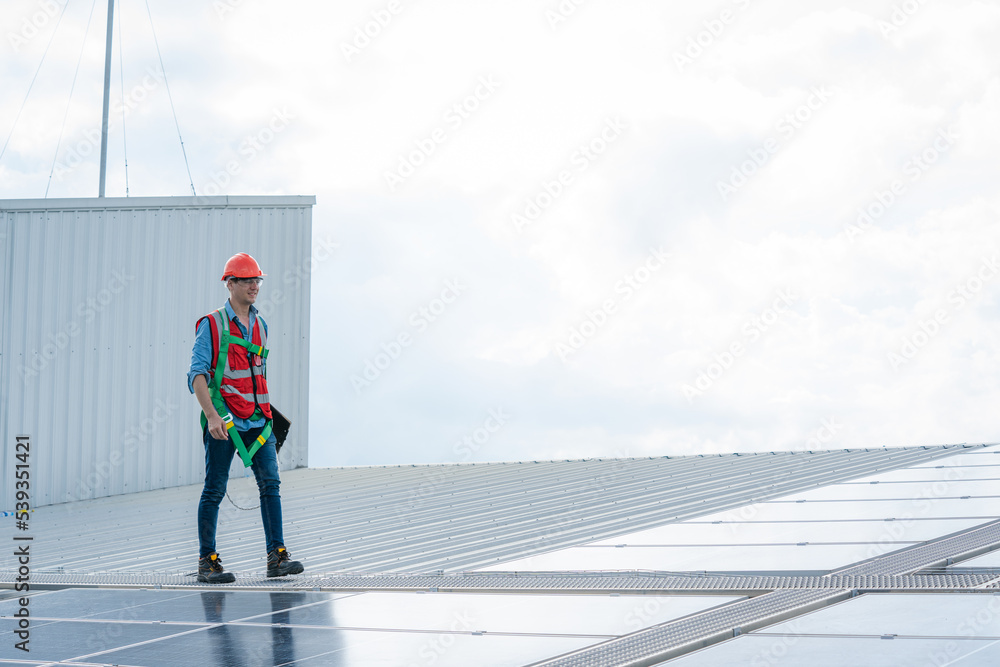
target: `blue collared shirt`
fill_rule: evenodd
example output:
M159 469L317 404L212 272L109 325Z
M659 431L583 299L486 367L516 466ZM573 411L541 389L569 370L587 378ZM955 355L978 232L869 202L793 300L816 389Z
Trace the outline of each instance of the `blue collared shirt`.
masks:
M190 369L187 375L189 390L193 394L193 379L199 375L204 375L207 383L211 384L215 369L210 365L213 351L210 325L206 318L199 323L193 348ZM243 326L227 298L225 305L228 319L236 321L243 338L252 343L252 333L257 316L257 308L251 304L249 308L249 329ZM257 420L243 419L233 415L234 424L238 431L242 431L263 426L267 422L265 417ZM266 336L267 332L266 323L261 317L260 322ZM266 364L266 358L261 362Z

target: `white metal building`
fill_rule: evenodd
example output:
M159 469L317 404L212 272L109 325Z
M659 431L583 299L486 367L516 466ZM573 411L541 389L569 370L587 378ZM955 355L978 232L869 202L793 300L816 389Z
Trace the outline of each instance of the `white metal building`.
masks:
M238 251L253 254L267 275L256 304L270 326L268 378L273 402L294 424L280 459L282 469L307 466L310 272L315 260L311 244L312 196L190 197L0 200L0 434L2 441L0 511L14 508L13 469L15 436L30 435L31 503L35 506L199 483L204 475L198 405L185 384L197 318L223 305L228 295L220 276L226 260ZM233 471L243 469L237 458Z

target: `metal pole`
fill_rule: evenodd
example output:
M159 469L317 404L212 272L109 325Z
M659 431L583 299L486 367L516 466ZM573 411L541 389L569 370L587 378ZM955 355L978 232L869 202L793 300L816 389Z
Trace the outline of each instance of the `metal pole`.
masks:
M104 90L100 170L99 197L105 197L108 134L110 85L113 27L113 13L114 0L109 0L108 9L106 56L104 78Z

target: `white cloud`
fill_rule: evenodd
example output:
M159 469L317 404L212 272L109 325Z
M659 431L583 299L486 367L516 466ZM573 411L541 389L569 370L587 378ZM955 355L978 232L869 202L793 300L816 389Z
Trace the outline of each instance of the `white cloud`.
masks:
M986 2L928 3L885 38L879 27L893 9L859 1L816 4L727 2L711 7L644 2L585 4L553 29L545 12L558 4L409 1L350 59L342 51L386 4L304 3L292 9L246 0L220 15L215 4L189 1L152 8L196 187L235 193L316 193L316 234L333 234L343 247L334 266L315 275L313 331L329 343L314 351L313 376L340 378L311 388L313 464L454 460L453 442L497 405L511 406L512 422L476 454L476 460L705 453L798 448L831 416L844 424L827 446L878 446L994 439L991 407L997 399L996 283L990 282L910 360L893 370L887 356L948 301L948 294L996 249L998 140L997 7ZM69 15L0 167L0 194L16 198L42 196L86 17L79 7ZM157 85L128 116L131 195L188 194L188 185L163 85ZM357 395L349 377L408 324L410 315L455 276L470 289L367 390ZM101 21L96 20L63 145L72 147L97 120ZM0 131L7 132L48 37L44 29L0 69ZM125 6L127 91L155 64L145 11ZM627 300L614 287L662 245L673 257ZM681 392L736 342L746 350L693 402ZM54 184L54 196L89 195L96 189L95 156ZM610 298L617 308L565 363L556 350ZM628 127L582 172L573 158L614 117ZM843 231L895 181L906 186L852 243ZM443 137L397 188L388 187L385 176L440 127ZM520 234L510 218L545 193L562 170L573 177ZM745 331L789 288L794 304L753 341ZM242 142L265 129L278 109L294 118L249 158ZM951 126L959 137L926 168L913 173L912 163ZM19 0L6 8L0 34L17 28L38 2ZM744 168L745 181L725 200L717 188L769 144L766 161ZM119 135L113 135L109 194L124 194ZM481 97L460 123L449 123L448 110L480 89ZM707 44L680 72L675 60L693 38ZM734 17L718 35L710 35L724 8ZM222 184L216 176L235 158L241 167ZM499 82L486 96L480 78Z

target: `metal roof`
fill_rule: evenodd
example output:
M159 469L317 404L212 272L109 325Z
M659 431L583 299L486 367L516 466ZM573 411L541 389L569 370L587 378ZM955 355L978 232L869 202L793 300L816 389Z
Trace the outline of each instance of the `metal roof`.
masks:
M877 633L837 634L808 619L864 617L857 600L883 600L879 609L909 609L902 595L921 605L921 618L960 610L971 618L994 597L1000 569L969 566L1000 547L1000 529L987 480L1000 481L1000 453L986 445L686 457L292 470L282 475L286 542L307 568L305 575L283 579L265 579L259 516L224 501L218 546L237 583L209 588L194 582L196 485L40 508L32 517L32 586L56 592L35 594L40 627L58 627L69 643L104 632L113 614L120 632L95 651L50 650L41 657L73 660L71 664L192 665L213 654L223 664L250 664L264 655L283 664L408 664L557 665L561 666L767 664L774 652L795 654L781 664L812 664L820 656L852 655L873 638L908 637L909 617L886 612L868 622ZM706 563L721 552L737 563L756 546L768 551L774 563L769 572L693 571L687 568L580 570L565 566L581 553L602 553L611 564L631 553L656 566L665 550L701 549ZM866 545L871 556L850 560L824 574L809 574L809 558L784 559L840 544ZM994 664L998 657L989 625L965 636L959 655L976 655L968 664ZM911 663L916 644L883 643L869 652L879 664ZM946 623L936 637L916 627L910 633L933 650L944 650L963 633ZM236 479L229 488L236 504L253 506L253 479ZM11 586L15 575L9 555L0 562L0 589ZM0 599L0 631L11 625L14 601ZM480 624L457 628L454 619L470 611ZM54 630L39 629L40 643L60 644ZM527 571L524 565L548 556L546 571ZM807 640L795 629L802 618L811 629ZM687 534L690 546L661 544ZM270 640L250 630L271 624ZM20 657L0 646L0 660Z
M40 211L145 209L255 207L303 207L316 205L316 197L311 195L220 195L216 196L118 197L92 198L43 198L21 199L0 199L0 211Z
M308 557L312 571L389 572L459 571L608 538L868 475L934 460L973 448L962 446L619 459L307 469L283 472L282 501L287 546L295 555ZM196 552L195 517L201 485L59 505L39 511L32 524L42 546L34 561L38 569L88 572L129 570L188 571ZM219 549L230 569L259 569L263 566L258 512L236 509L256 506L257 488L251 476L233 480L221 510ZM82 526L100 526L100 531L78 530Z

